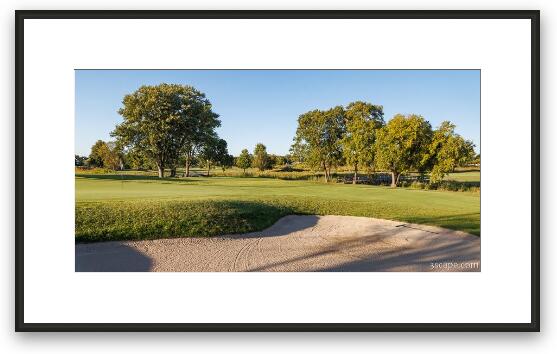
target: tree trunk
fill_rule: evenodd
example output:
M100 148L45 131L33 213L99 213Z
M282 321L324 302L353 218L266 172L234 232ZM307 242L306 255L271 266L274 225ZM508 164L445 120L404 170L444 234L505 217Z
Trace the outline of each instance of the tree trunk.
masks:
M207 172L207 177L211 176L210 175L210 164L211 163L207 162L207 169L208 167Z
M170 177L176 177L176 166L173 166L172 168L171 166Z
M160 178L164 178L164 168L161 164L157 164L158 172L158 177Z
M190 154L189 151L186 155L185 170L185 177L189 177L190 171Z
M397 186L398 179L399 175L396 171L391 171L391 187L396 188Z
M355 164L354 169L354 171L353 184L357 184L357 172L358 174L357 164Z

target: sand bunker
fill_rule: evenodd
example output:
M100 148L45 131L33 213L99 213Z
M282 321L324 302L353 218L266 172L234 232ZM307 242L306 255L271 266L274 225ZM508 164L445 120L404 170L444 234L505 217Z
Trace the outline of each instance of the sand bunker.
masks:
M76 245L76 271L150 271L173 272L237 272L260 271L295 272L324 271L480 271L480 238L466 233L441 228L372 218L345 216L333 216L291 215L283 218L264 231L238 235L203 238L184 238L141 241L110 242Z

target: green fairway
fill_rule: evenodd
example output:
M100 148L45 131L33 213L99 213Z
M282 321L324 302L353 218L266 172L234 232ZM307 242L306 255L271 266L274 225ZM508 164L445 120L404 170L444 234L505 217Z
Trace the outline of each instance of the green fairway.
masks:
M131 239L143 239L186 236L211 236L220 234L256 231L271 225L280 217L290 214L329 214L363 216L434 225L468 232L480 236L480 193L453 192L382 187L378 186L339 184L328 184L306 181L290 181L267 178L201 177L160 180L154 177L134 175L100 174L96 175L76 175L76 241L93 241Z
M446 175L444 179L447 180L451 180L461 182L475 182L479 183L480 181L480 171L464 171L460 172L456 172L452 173Z

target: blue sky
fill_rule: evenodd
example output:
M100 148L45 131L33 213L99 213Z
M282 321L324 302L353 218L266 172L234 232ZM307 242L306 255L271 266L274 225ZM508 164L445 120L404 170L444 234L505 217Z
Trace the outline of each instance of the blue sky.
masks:
M251 151L258 142L264 143L269 153L287 154L294 136L299 115L312 109L325 109L357 100L361 100L383 105L386 122L397 113L407 114L412 113L423 115L435 128L444 120L449 120L457 125L456 132L476 143L476 151L479 152L480 136L480 70L474 70L75 70L76 98L76 135L75 146L76 154L87 156L96 139L111 140L110 133L122 119L117 113L124 95L132 92L142 85L155 85L161 83L174 83L191 85L204 92L213 105L213 110L220 115L222 124L217 133L228 142L230 153L237 155L244 147Z

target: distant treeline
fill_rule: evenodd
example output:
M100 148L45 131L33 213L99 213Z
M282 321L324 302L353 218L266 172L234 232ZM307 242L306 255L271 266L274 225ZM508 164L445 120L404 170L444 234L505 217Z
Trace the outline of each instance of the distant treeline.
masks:
M116 139L110 142L98 141L94 144L88 157L75 155L75 166L103 167L115 170L124 168L137 169L157 169L159 177L163 178L165 169L170 169L170 175L175 177L177 166L184 166L185 176L189 176L191 166L204 166L209 174L212 167L219 166L224 170L235 165L245 171L252 166L262 171L279 166L286 167L296 164L324 172L327 182L332 179L331 170L340 166L350 166L354 173L353 179L356 184L359 172L386 171L390 172L393 187L397 185L402 174L412 171L429 174L431 182L441 181L445 175L460 166L479 163L479 156L474 153L474 144L455 133L455 125L445 120L435 130L422 116L414 114L406 115L397 114L385 124L383 106L361 101L352 102L346 106L337 106L327 110L312 110L299 116L296 134L289 154L284 156L269 154L264 144L258 143L251 154L246 148L236 157L229 154L226 141L218 137L215 129L220 126L219 115L213 112L211 102L194 87L171 84L161 84L156 86L142 86L136 91L123 97L123 106L118 112L124 119L110 134Z
M267 153L266 146L260 143L255 146L252 154L245 148L237 158L224 152L223 158L208 161L202 154L193 154L188 158L182 155L178 159L177 166L208 168L207 173L210 173L210 168L218 166L224 171L229 168L236 166L244 170L245 173L248 168L256 168L261 171L279 168L285 171L292 170L288 168L294 162L291 155L279 155ZM141 170L145 171L157 169L156 163L151 159L140 153L134 150L124 150L118 147L117 142L107 142L99 140L91 147L91 152L89 156L85 156L75 155L75 166L89 168L105 168L111 170L120 170L124 169ZM187 170L184 174L188 174Z
M376 171L374 170L390 171L392 186L396 186L402 174L411 171L429 173L431 182L440 182L445 174L454 171L456 167L463 166L471 163L479 157L475 154L473 142L455 133L455 125L448 121L443 121L435 131L429 122L419 115L413 114L407 115L397 114L385 124L383 106L356 100L345 107L339 106L326 110L313 110L298 116L298 126L291 151L295 160L302 161L308 165L323 170L327 179L331 179L331 169L345 164L353 167L355 184L359 170Z

